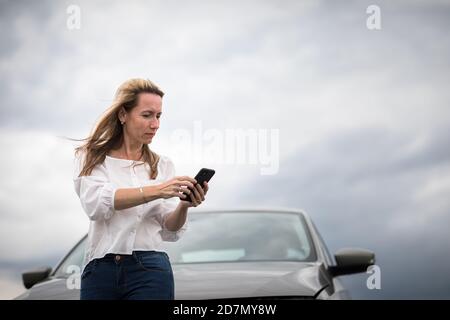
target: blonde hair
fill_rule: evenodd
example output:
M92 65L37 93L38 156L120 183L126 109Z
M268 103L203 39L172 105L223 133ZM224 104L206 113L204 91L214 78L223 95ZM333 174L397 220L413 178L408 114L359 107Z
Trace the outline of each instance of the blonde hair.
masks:
M161 98L165 95L158 86L150 80L142 79L130 79L121 84L117 90L113 104L106 110L95 126L89 137L77 141L87 141L82 145L74 149L77 156L81 152L85 153L85 160L81 171L78 177L90 175L96 165L103 163L108 152L115 147L118 147L123 140L123 129L118 116L122 107L128 112L137 106L139 93L151 93L159 95ZM160 156L151 150L148 145L144 144L142 148L143 164L148 163L150 167L150 179L156 179L158 174L157 170L157 166Z

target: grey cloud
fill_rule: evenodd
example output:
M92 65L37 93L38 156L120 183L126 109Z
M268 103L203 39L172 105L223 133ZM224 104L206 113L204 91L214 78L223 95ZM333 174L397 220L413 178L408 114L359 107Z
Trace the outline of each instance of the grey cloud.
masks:
M344 279L352 287L355 298L402 298L450 297L450 277L446 271L450 266L448 255L450 241L446 227L450 222L450 202L434 212L429 203L418 202L414 197L415 192L431 175L437 168L450 166L450 157L444 135L448 131L447 127L435 131L422 146L406 153L402 153L415 137L402 134L381 128L367 128L339 133L300 150L296 155L282 163L279 175L270 178L262 177L242 187L243 193L240 201L244 204L252 204L303 208L313 217L332 251L345 246L366 247L376 252L382 270L384 289L380 291L370 291L364 286L368 275ZM421 215L431 216L410 228L393 228L393 223L411 224L409 220ZM430 275L439 274L438 278Z
M207 112L210 104L230 106L257 106L261 103L250 90L270 91L281 96L290 93L290 103L295 103L303 96L316 99L322 88L332 87L361 73L389 72L386 78L396 78L394 91L404 95L408 89L414 89L426 79L436 88L442 87L438 79L445 77L446 72L439 72L444 57L448 56L448 37L444 31L448 20L432 18L444 16L448 6L429 9L423 17L420 4L396 5L389 2L380 2L386 27L378 33L365 29L365 6L370 2L338 3L331 1L305 7L293 1L277 6L267 3L255 5L248 4L238 10L229 5L221 4L209 5L207 9L186 8L172 12L176 6L171 1L168 5L132 3L131 7L141 6L151 14L153 7L171 23L160 30L136 49L135 40L149 36L146 28L139 28L143 22L120 19L123 8L117 3L105 7L104 3L93 4L81 2L86 21L86 29L95 27L95 17L110 22L108 28L69 34L65 28L65 4L44 3L38 5L32 2L6 5L5 15L5 47L16 49L28 41L37 41L45 44L29 51L29 57L25 57L26 69L15 68L2 75L1 94L0 125L62 131L76 128L84 121L88 110L97 115L106 107L99 99L111 98L114 87L110 86L110 93L105 96L96 96L94 87L89 96L78 90L87 77L101 80L113 76L122 77L118 65L132 71L139 70L141 75L155 73L154 64L146 62L141 58L154 59L160 57L159 64L166 67L162 79L172 84L172 93L186 96L182 89L190 86L201 91L200 81L207 81L216 85L212 93L219 97L219 101L173 98L176 104ZM363 82L364 90L390 99L395 93L379 91L387 89L378 83L373 89ZM30 23L23 26L14 22L18 15ZM437 36L443 41L441 46L432 45L431 39ZM103 72L102 61L109 61L108 76ZM110 49L110 45L123 43L114 54ZM414 17L422 18L425 27L415 24ZM17 43L17 34L25 32L26 37ZM410 26L419 31L420 37L409 31ZM346 88L342 95L351 95L352 88ZM247 60L257 60L256 64L246 64ZM215 109L226 117L228 112ZM15 39L15 45L9 42L8 38ZM91 51L91 56L86 56L85 50ZM9 55L1 57L7 63ZM243 61L242 65L235 65L236 61ZM91 47L101 43L105 46ZM162 51L167 58L161 58Z

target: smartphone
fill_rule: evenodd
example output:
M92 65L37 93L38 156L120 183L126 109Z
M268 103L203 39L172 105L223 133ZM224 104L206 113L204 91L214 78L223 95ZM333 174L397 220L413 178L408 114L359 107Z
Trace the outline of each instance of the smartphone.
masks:
M215 172L215 170L206 168L202 168L197 174L195 177L195 179L199 185L203 188L203 185L205 181L208 182L214 176ZM190 195L189 195L185 198L180 200L191 202L192 202ZM192 191L191 189L191 193L192 195Z

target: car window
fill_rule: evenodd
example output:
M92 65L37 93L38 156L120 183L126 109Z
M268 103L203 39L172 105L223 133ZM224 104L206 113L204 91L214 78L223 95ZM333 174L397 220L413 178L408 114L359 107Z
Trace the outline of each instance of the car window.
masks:
M164 246L171 258L172 263L188 263L230 261L276 261L281 260L312 261L316 260L315 248L311 244L311 238L303 217L294 213L263 212L259 213L255 212L243 213L198 213L190 215L188 230L178 242L172 243L165 243Z
M80 273L84 257L85 250L86 244L86 238L80 241L62 262L57 268L54 275L57 277L67 277L77 271ZM75 268L79 268L78 270Z

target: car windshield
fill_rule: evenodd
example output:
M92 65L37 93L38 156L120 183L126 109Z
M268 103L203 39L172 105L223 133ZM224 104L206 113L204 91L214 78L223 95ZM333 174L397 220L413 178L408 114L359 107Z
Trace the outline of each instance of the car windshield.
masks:
M54 276L59 278L64 277L64 278L70 276L72 273L81 271L85 250L86 242L86 237L77 245L73 249L60 265L58 267L55 271Z
M178 242L163 242L163 249L167 251L173 264L245 261L316 261L316 255L307 226L302 215L296 213L266 212L207 212L203 213L189 213L189 220L188 229ZM81 268L86 242L86 237L72 251L55 271L55 277L68 277L71 273L76 272L76 267Z
M164 243L164 247L168 252L173 264L212 262L255 261L284 261L288 260L299 261L316 261L314 247L311 243L311 238L304 220L303 216L295 213L267 212L233 212L215 213L193 213L189 215L189 223L188 230L178 242L172 243Z

